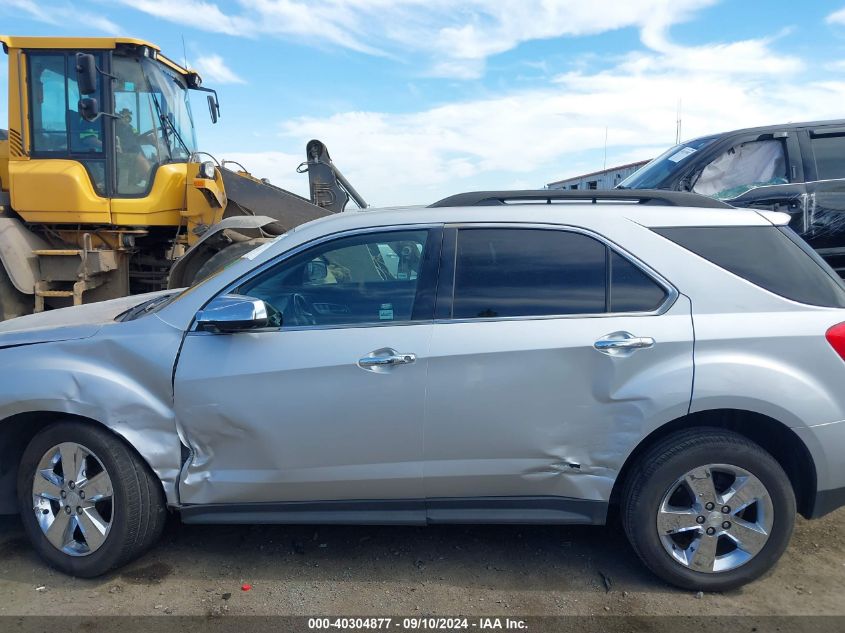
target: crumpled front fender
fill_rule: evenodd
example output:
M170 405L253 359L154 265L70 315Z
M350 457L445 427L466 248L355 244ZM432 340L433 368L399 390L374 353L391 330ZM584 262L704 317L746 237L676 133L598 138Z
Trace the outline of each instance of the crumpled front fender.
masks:
M172 406L172 369L183 333L152 316L137 321L106 326L93 337L8 348L0 351L0 422L18 414L36 412L64 413L93 420L120 436L133 447L162 482L169 506L178 504L177 483L181 462L181 444Z

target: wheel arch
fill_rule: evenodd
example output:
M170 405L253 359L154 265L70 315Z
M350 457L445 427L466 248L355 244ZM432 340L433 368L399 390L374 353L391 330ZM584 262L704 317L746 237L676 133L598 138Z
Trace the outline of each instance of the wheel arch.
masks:
M166 495L166 489L147 458L124 436L114 429L92 418L77 414L60 411L51 411L45 410L19 413L0 421L0 514L18 514L17 495L17 474L23 452L31 440L43 429L55 423L65 421L81 422L105 431L122 442L132 452L159 483Z
M653 445L674 432L700 427L720 428L733 431L756 443L772 455L785 471L792 485L799 513L806 518L812 517L817 487L817 471L811 452L799 435L785 424L769 416L752 411L737 409L713 409L693 413L677 418L657 428L640 441L624 462L614 483L610 500L611 507L618 508L625 482L640 457Z

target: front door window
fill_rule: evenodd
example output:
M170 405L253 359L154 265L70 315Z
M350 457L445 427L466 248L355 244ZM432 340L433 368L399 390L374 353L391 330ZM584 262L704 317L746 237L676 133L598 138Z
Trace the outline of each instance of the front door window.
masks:
M418 291L428 236L428 230L397 231L346 237L313 248L282 263L238 288L239 293L267 301L283 315L283 326L334 326L373 323L405 322L419 319Z
M742 143L730 148L707 165L702 171L693 188L694 192L724 200L735 198L751 189L763 186L788 183L786 160L783 141L778 139Z

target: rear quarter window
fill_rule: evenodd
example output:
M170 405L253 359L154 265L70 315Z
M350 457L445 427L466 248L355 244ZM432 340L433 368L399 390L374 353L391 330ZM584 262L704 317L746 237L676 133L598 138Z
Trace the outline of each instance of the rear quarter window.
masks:
M782 297L814 306L845 308L845 286L836 274L803 240L787 227L765 226L753 227L733 226L729 227L680 227L658 228L653 231L724 269L756 285Z

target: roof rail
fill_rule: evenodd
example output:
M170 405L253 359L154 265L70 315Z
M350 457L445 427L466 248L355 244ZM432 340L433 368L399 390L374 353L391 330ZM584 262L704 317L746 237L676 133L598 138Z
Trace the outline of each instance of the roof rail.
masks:
M598 191L556 190L537 190L487 191L466 192L450 196L433 203L428 207L490 206L512 203L543 202L550 204L554 201L583 201L595 204L601 201L633 202L639 204L662 206L675 206L709 208L734 208L726 203L709 197L693 193L661 190L647 190L619 189Z

